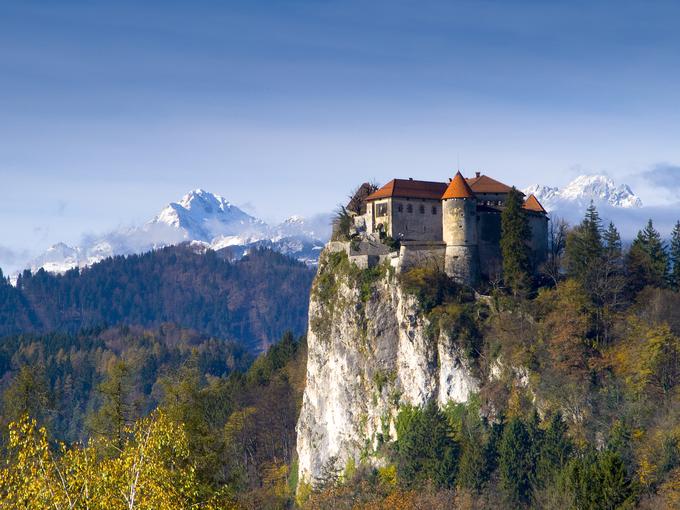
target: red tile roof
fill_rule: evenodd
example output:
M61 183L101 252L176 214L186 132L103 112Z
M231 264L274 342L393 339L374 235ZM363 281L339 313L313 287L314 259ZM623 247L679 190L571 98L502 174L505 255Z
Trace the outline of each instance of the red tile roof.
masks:
M473 198L475 194L466 181L459 170L449 184L441 199L461 198Z
M466 180L472 190L476 193L510 193L511 187L485 175L479 175L472 178L467 178Z
M508 193L512 188L485 175L481 175L471 178L465 178L458 172L456 176L460 175L461 185L458 181L454 189L449 192L456 178L448 184L444 183L409 179L393 179L365 199L369 201L378 199L398 197L405 198L430 199L455 198L449 194L461 195L457 198L469 198L478 193L495 193L499 194Z
M423 181L408 179L394 179L367 197L367 201L385 198L399 197L406 198L434 199L439 200L446 189L446 183Z
M523 205L523 208L529 211L546 213L547 212L540 203L536 197L533 194L528 197Z

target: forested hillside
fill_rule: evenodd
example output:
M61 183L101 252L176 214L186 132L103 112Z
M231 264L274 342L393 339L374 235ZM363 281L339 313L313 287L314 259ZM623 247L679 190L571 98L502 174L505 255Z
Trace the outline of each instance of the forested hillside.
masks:
M557 221L553 223L550 260L538 269L526 265L522 217L506 218L504 281L489 283L482 296L456 284L436 268L418 268L397 276L385 268L359 270L339 253L332 272L321 276L324 294L331 300L342 270L356 284L358 301L348 306L361 306L385 279L413 297L433 337L442 327L452 332L466 365L481 384L465 404L401 406L392 428L386 420L376 448L367 442L361 460L329 468L310 483L298 482L295 427L305 382L307 340L288 334L245 369L249 359L240 347L170 326L156 328L118 327L92 330L72 335L21 335L8 338L0 357L3 369L3 425L4 464L0 472L0 501L9 508L195 508L424 509L680 509L680 224L667 243L649 222L629 248L624 248L614 225L603 226L596 210L591 207L581 224L571 228ZM392 374L382 372L372 382L376 397L388 384ZM371 338L362 338L364 348L371 349Z
M306 353L304 337L297 339L288 333L246 370L241 350L176 329L155 331L122 328L77 335L83 350L66 352L59 348L67 337L46 337L56 345L41 374L27 368L14 375L3 396L3 439L0 472L0 507L40 509L93 508L174 510L179 509L284 508L291 502L294 485L295 422L303 389ZM78 414L85 409L82 421L74 420L73 428L82 425L88 441L62 444L64 432L59 428L75 408ZM26 343L21 355L31 357L41 339L35 338L35 343ZM79 398L89 395L86 387L94 384L87 405ZM8 427L7 418L15 420Z
M18 279L16 289L0 277L0 336L28 332L78 331L85 328L123 324L156 327L164 323L170 323L223 339L234 340L252 352L264 349L288 330L300 335L305 331L308 295L314 272L303 264L269 250L256 250L242 259L231 263L216 252L197 253L188 245L179 245L139 255L113 257L81 270L74 269L62 275L51 274L41 270L34 274L26 271Z
M0 421L5 425L27 413L49 428L55 439L72 442L129 425L155 408L172 376L185 366L190 366L205 377L223 377L235 371L246 371L253 359L243 346L167 324L155 329L148 329L138 326L121 326L109 328L95 328L74 333L26 334L4 337L0 345L0 387L3 397L0 403Z

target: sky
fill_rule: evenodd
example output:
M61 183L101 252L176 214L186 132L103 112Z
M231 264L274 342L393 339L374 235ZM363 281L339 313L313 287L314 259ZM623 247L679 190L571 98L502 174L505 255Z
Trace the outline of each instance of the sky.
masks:
M580 173L604 173L631 186L648 205L661 205L680 201L680 2L616 1L328 1L68 1L0 0L0 267L38 253L59 240L76 245L82 235L138 224L152 218L164 205L198 186L221 195L252 214L274 223L292 214L310 215L334 209L358 183L371 179L382 184L395 176L444 181L459 168L465 173L480 171L520 187L535 183L563 186Z

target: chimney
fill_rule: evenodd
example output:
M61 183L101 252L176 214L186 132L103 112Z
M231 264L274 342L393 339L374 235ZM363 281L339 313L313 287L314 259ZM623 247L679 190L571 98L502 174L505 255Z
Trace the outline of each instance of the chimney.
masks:
M475 175L478 179L481 175L481 172L480 171L476 171L475 174Z

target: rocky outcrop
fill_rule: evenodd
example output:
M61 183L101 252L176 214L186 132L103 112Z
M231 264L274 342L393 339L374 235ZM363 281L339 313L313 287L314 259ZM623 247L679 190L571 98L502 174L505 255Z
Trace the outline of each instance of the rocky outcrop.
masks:
M380 454L380 445L396 438L394 422L401 406L409 405L420 406L434 399L442 406L449 402L465 402L470 394L479 388L460 343L449 332L452 328L438 328L422 311L417 299L404 291L388 262L374 268L361 270L351 263L344 252L332 253L327 249L321 256L319 270L313 286L309 311L307 380L297 432L300 481L311 484L332 474L340 474L347 465L363 462L379 466L383 460Z

